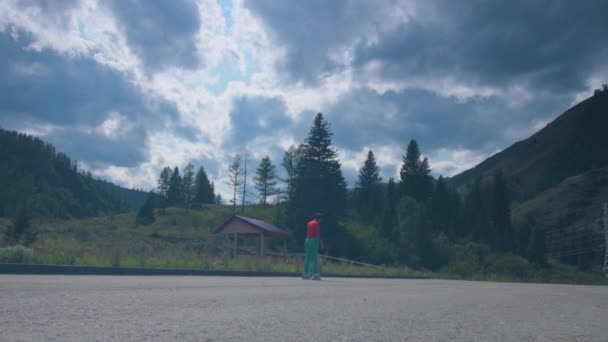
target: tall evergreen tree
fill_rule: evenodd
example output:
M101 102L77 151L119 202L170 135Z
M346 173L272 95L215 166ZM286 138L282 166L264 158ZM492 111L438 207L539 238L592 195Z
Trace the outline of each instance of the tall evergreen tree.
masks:
M430 209L433 224L432 226L434 232L444 232L449 235L453 234L453 228L455 221L457 208L455 208L454 197L451 195L444 178L440 175L436 183L431 199Z
M299 161L294 182L294 195L288 206L289 225L294 231L294 240L300 243L304 240L306 223L315 212L323 212L322 231L322 238L330 252L344 255L348 254L348 238L346 230L339 223L339 219L344 216L346 197L346 182L342 174L337 152L332 143L332 132L328 123L320 112L314 119L313 124L302 148L302 154Z
M147 225L155 221L154 209L155 205L155 197L154 193L149 193L147 196L145 201L138 211L136 218L136 224Z
M400 200L397 212L398 241L399 247L399 251L398 256L401 263L416 267L427 267L433 263L433 253L430 233L429 220L425 206L416 201L412 197L408 196Z
M490 229L490 221L488 213L487 204L488 200L483 188L481 178L477 177L469 189L465 198L462 216L462 220L457 235L461 237L465 237L469 236L475 241L490 241L492 236L492 232Z
M400 172L400 192L401 196L409 196L421 203L426 203L432 191L432 177L430 174L431 171L426 157L422 159L417 142L413 139L409 142Z
M276 167L272 163L268 155L261 160L261 161L256 171L256 175L254 178L254 183L255 187L258 192L258 196L262 205L266 205L268 197L274 195L276 192Z
M175 167L171 175L169 183L169 187L167 193L167 201L169 205L178 205L182 203L183 194L182 189L182 179L178 167Z
M10 244L21 243L28 245L36 240L37 235L37 231L31 223L31 214L27 205L23 204L19 207L16 215L13 219L10 226L6 229L5 234L5 241Z
M514 234L511 223L510 214L510 202L507 185L501 170L498 170L494 175L492 184L491 211L491 217L494 229L494 235L492 241L494 246L504 251L514 251Z
M225 183L233 190L233 198L229 200L233 207L233 212L236 212L236 207L238 198L237 197L238 190L242 183L242 175L241 156L237 153L229 165L228 172L228 181Z
M525 242L520 236L519 247L519 252L523 252L522 254L532 262L542 267L547 265L547 260L546 256L547 252L547 247L544 230L538 224L534 216L530 215L526 216L522 227L520 227L519 232L529 234L525 238Z
M184 169L184 173L182 179L182 189L184 205L187 210L192 204L194 196L194 167L192 163L188 163Z
M396 241L398 237L397 232L397 216L396 209L399 199L397 187L395 180L391 177L388 182L386 189L386 194L383 203L383 211L380 226L381 235L386 238L390 241Z
M284 154L283 159L281 164L284 168L286 172L287 176L285 181L287 185L287 189L286 193L288 202L293 198L294 183L297 172L298 167L298 163L301 158L302 152L302 147L301 145L297 147L295 145L291 145L288 150Z
M204 168L205 167L200 166L198 170L195 177L194 194L194 199L195 203L204 204L209 204L214 203L215 199L214 189L213 185L209 180Z
M372 151L369 149L367 157L362 167L360 168L355 190L355 204L357 211L365 222L370 223L382 214L379 212L381 201L381 185L382 179L379 174L380 169L376 163L375 157Z

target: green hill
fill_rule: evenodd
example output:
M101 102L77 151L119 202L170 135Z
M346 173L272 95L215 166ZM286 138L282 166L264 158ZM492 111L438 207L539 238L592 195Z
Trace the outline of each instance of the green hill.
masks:
M0 217L12 217L20 207L25 205L34 216L39 216L61 218L80 218L115 213L125 212L132 209L143 201L144 193L140 191L123 189L107 182L95 179L89 174L78 170L76 163L63 153L57 152L52 145L34 137L21 133L0 129L0 194Z
M504 150L494 155L473 168L451 178L450 183L457 188L470 184L477 178L488 179L497 169L501 169L507 178L515 202L525 201L558 184L567 178L581 174L594 168L604 167L608 166L608 154L605 149L608 144L608 93L602 92L572 107L538 132L527 139L516 143Z

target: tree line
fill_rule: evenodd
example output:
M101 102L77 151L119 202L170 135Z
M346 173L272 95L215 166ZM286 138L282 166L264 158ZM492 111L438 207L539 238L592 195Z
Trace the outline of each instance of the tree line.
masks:
M510 190L501 170L487 179L478 179L468 187L458 191L450 186L448 178L432 176L428 158L423 157L416 139L410 140L403 155L402 163L397 179L383 180L373 151L369 150L359 172L354 189L349 190L342 172L337 150L334 145L331 127L322 114L318 112L304 142L285 151L280 165L285 169L285 178L278 178L276 167L267 155L261 160L252 178L260 205L269 205L272 198L277 212L274 223L292 232L292 248L301 249L305 235L306 223L316 211L322 213L322 238L326 253L379 263L400 264L436 270L448 263L455 245L473 244L497 253L507 253L524 257L541 266L546 264L544 234L541 226L530 220L521 227L514 227L511 221L511 205ZM181 177L177 167L163 169L158 180L158 196L161 210L171 205L189 207L195 203L222 203L221 197L214 194L214 183L209 181L203 167L194 176L193 167L189 163ZM235 212L247 202L247 157L236 154L228 166L228 185L231 191L229 202ZM363 237L349 224L365 226L367 236ZM279 181L285 186L279 187Z
M199 207L205 204L221 203L221 196L215 194L214 182L210 181L203 166L200 166L195 174L193 163L188 163L183 170L183 176L180 172L179 167L176 166L172 168L168 166L163 168L157 180L157 190L150 193L137 213L136 220L137 224L147 224L151 223L155 220L154 209L157 208L163 213L168 206L182 207L188 209L195 207Z
M305 227L312 214L319 212L323 213L322 236L327 253L382 263L403 264L437 270L449 261L451 245L471 243L486 246L492 251L523 256L540 265L546 265L544 237L542 227L531 221L522 227L513 228L510 210L511 205L510 190L502 172L498 171L488 179L478 179L466 189L458 191L450 186L448 180L441 176L436 179L432 176L428 158L422 156L417 140L410 140L404 153L398 179L383 180L373 150L368 151L367 158L361 166L354 189L348 190L337 151L332 141L333 133L323 114L318 113L304 142L285 151L281 164L285 171L284 189L276 189L276 169L266 156L256 171L255 185L261 203L266 203L268 194L276 195L277 216L274 222L291 231L293 247L300 248L305 237ZM229 167L230 180L233 196L230 202L235 208L242 185L242 161L238 155ZM368 240L355 236L353 228L345 225L354 222L360 222L372 231ZM370 245L375 245L376 251L370 251Z

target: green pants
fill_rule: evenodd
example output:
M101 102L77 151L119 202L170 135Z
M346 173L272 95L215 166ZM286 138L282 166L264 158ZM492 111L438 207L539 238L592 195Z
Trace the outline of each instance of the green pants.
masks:
M319 240L315 238L307 238L305 241L305 250L306 254L304 262L304 274L306 275L311 274L309 272L310 268L310 264L312 263L312 274L314 274L318 274L318 258Z

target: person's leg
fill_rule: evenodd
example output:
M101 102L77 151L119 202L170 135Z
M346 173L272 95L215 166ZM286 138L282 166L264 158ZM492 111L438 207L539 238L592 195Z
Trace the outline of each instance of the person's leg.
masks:
M305 256L304 265L303 276L306 277L310 275L309 270L310 262L312 261L311 256L311 252L310 239L306 239L305 242Z
M317 275L319 274L318 267L318 255L319 243L318 239L310 239L312 240L311 253L312 269L312 273L313 275Z

